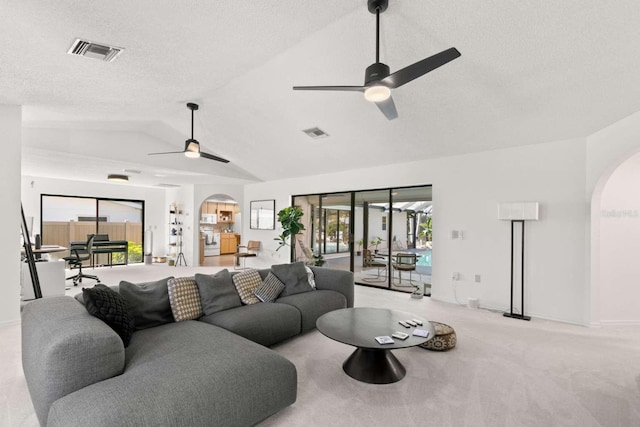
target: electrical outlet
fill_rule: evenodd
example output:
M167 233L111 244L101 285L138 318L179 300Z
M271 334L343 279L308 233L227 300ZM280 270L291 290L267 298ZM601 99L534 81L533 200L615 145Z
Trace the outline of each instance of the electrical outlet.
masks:
M456 281L460 280L460 274L457 272L453 272L452 275L452 280Z
M475 282L477 283L481 283L481 276L480 274L476 274L475 277Z

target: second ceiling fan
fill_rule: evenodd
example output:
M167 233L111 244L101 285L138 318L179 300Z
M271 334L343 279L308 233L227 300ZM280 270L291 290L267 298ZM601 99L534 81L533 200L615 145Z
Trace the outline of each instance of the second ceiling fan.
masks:
M391 95L391 90L399 87L461 56L460 52L454 47L448 49L410 65L391 74L388 66L379 61L379 46L380 14L388 8L388 0L368 0L368 9L371 13L376 15L376 62L365 69L365 82L363 86L293 86L294 90L343 91L363 92L365 99L376 104L389 121L399 117Z
M180 154L180 153L189 158L196 158L200 157L224 163L229 163L229 160L204 152L200 150L200 144L194 137L194 111L199 109L198 105L194 103L187 103L187 108L191 109L191 138L185 141L185 149L182 151L169 152L149 153L149 155Z

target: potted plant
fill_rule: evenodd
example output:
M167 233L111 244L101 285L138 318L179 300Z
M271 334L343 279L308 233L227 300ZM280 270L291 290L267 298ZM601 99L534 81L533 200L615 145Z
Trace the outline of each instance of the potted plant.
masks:
M375 247L374 252L376 255L378 252L378 247L384 240L380 237L375 237L370 243L371 245Z
M358 250L356 251L356 255L359 256L363 255L362 254L362 249L363 243L364 243L362 239L361 239L357 241L358 246Z
M278 220L282 227L282 233L276 238L273 239L277 241L279 245L276 251L285 246L291 246L287 241L305 229L304 225L300 221L304 213L300 207L294 206L283 208L278 213Z

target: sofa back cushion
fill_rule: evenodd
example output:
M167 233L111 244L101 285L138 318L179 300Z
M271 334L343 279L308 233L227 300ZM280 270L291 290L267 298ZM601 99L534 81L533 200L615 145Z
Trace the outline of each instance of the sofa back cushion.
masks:
M119 291L129 304L135 318L135 324L136 330L139 330L174 322L173 314L171 308L169 299L167 283L172 277L168 277L157 281L141 283L136 284L125 281L121 281L119 285Z
M213 275L195 274L196 283L200 294L202 310L204 315L209 315L221 311L236 307L243 306L232 280L230 272L225 269Z
M170 304L174 320L177 322L197 319L202 316L202 309L200 296L196 282L194 277L181 277L179 278L172 278L168 280L167 284Z
M307 272L303 262L294 262L296 263L274 265L271 267L271 271L281 282L285 284L285 288L279 296L282 297L304 292L312 291L313 289L309 283Z

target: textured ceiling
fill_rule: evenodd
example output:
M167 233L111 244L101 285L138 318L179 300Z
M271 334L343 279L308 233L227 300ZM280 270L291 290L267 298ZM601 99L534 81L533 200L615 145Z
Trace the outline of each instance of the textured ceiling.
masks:
M293 92L292 85L362 85L365 68L374 62L375 17L366 10L366 0L286 0L263 2L245 0L195 1L4 1L0 9L0 36L4 42L0 55L0 103L22 104L25 126L23 174L101 181L106 174L128 167L143 170L135 184L156 185L163 170L172 183L244 182L322 173L585 136L640 109L640 8L635 0L615 1L460 1L390 0L389 9L381 16L381 59L394 71L454 45L463 56L393 92L400 118L390 122L358 93ZM232 163L226 166L202 159L189 161L177 155L147 157L146 152L181 150L190 130L187 100L202 104L196 115L195 136L206 151L228 158ZM65 53L76 37L126 48L114 63L70 56ZM312 141L301 130L317 125L331 136ZM72 169L82 160L81 172Z

